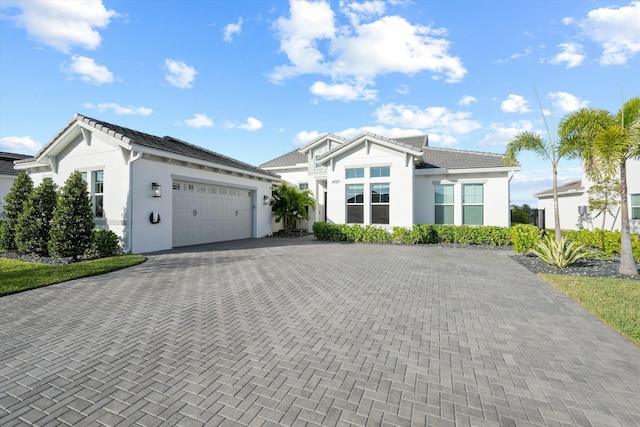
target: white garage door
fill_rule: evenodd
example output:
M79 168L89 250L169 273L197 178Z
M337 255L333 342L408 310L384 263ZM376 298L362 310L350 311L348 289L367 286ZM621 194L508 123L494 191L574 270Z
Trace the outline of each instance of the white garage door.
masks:
M199 183L173 181L173 246L176 247L223 241L251 238L253 221L252 214L252 190Z

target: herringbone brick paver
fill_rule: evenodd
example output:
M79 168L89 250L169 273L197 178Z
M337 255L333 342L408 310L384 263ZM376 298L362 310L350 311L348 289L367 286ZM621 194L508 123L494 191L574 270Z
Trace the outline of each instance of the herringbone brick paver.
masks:
M307 238L287 239L274 238L215 244L151 254L145 263L129 269L0 298L0 425L201 426L205 425L284 426L509 426L627 426L640 425L640 350L579 306L510 259L507 252L459 248L319 243Z

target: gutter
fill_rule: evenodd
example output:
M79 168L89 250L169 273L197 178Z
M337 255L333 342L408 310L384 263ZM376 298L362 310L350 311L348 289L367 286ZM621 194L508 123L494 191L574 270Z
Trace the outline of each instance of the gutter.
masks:
M128 163L129 167L129 185L128 202L129 210L125 230L129 231L128 232L128 236L127 245L123 251L126 254L130 254L132 249L133 235L132 231L133 203L132 191L133 187L133 162L139 160L142 156L142 152L138 151L134 156L134 152L132 149Z

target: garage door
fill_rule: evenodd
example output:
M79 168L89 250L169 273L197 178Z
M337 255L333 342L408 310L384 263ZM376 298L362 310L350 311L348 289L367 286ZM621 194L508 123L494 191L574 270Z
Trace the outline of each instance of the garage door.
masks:
M252 212L252 190L216 185L178 181L173 181L173 246L176 247L223 241L251 238L253 221Z

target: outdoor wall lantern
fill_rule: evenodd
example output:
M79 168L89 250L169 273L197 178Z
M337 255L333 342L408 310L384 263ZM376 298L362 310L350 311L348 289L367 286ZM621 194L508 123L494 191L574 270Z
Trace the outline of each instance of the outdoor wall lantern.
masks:
M161 185L154 182L153 184L152 182L152 193L153 197L162 197L162 189Z
M266 195L264 195L263 198L263 204L265 205L269 205L269 197Z

